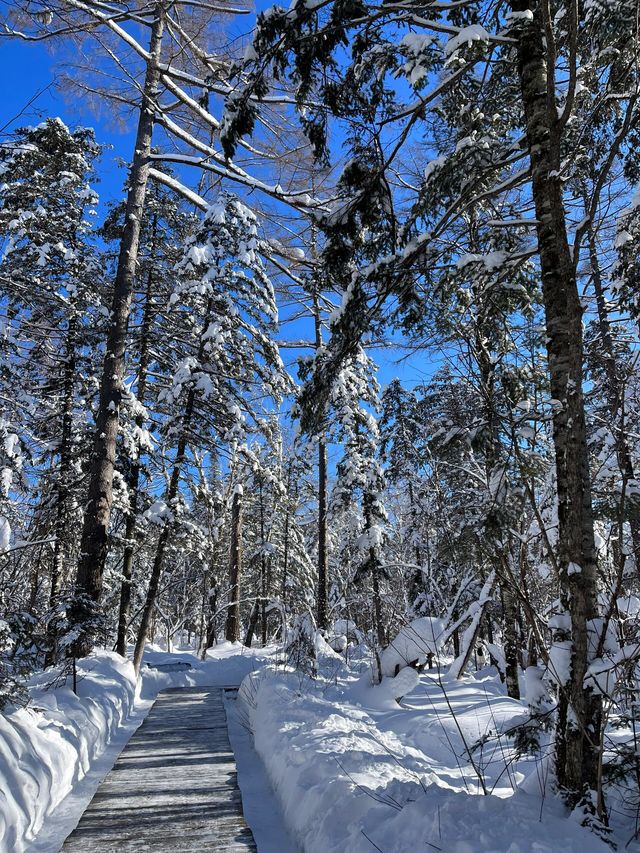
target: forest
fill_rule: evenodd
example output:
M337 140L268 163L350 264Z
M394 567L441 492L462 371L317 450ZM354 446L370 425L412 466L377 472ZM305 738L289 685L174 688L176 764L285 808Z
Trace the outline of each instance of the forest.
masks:
M5 123L0 143L0 850L58 850L28 846L89 765L35 794L22 777L22 749L38 752L27 732L73 719L71 703L125 670L120 692L151 683L153 661L187 660L196 680L238 659L245 720L296 849L313 852L434 849L458 853L640 849L640 280L640 5L635 0L293 0L288 8L222 0L18 0L0 6L0 47L18 44L25 61L44 44L60 91L95 115L94 127L67 124L55 114ZM109 145L125 128L131 148L104 202L100 184L113 182ZM97 757L139 701L131 694L92 745ZM386 745L365 773L357 738ZM317 766L311 783L292 753L301 750ZM505 819L521 825L505 836Z

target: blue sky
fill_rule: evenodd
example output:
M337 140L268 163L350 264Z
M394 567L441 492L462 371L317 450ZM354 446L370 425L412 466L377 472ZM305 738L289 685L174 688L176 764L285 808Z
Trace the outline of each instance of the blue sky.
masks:
M99 189L102 200L109 200L119 196L124 179L124 172L118 163L119 159L129 159L133 143L133 134L132 130L118 131L112 125L108 129L98 123L85 102L79 99L69 101L55 87L55 58L42 43L25 43L5 38L0 43L0 125L3 135L17 127L35 124L47 117L57 116L70 126L83 125L95 128L98 141L113 147L104 153L100 170L101 182Z

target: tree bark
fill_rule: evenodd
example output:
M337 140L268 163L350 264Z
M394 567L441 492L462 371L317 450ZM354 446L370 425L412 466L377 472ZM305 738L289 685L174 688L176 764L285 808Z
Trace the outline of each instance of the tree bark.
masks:
M164 26L164 11L162 5L157 4L151 34L150 47L141 104L133 159L130 172L124 224L114 286L110 328L107 340L93 449L88 496L82 534L76 586L77 593L86 595L95 602L100 602L103 574L108 548L108 531L113 495L113 481L120 406L124 378L126 338L136 271L138 248L150 163L149 159L154 125L155 100L160 76L159 66Z
M518 607L517 600L508 583L501 584L502 592L504 619L504 635L505 679L508 696L515 699L520 699L519 674L518 613Z
M261 479L259 488L260 508L260 521L261 543L262 550L261 557L261 605L260 609L261 615L261 623L262 645L266 647L267 639L267 611L266 611L270 580L266 556L264 551L266 543L265 538L265 517L264 494L263 483Z
M317 564L318 575L317 580L317 629L326 630L328 626L328 593L327 570L328 564L327 541L328 486L327 469L327 450L325 438L321 435L318 442L318 541ZM315 345L316 353L323 346L322 331L318 292L316 287L313 294L313 304L315 339Z
M242 560L242 486L236 485L232 497L231 520L231 535L229 573L230 601L228 605L225 634L225 640L235 642L239 639L240 621L240 583Z
M63 406L59 458L59 467L55 529L55 538L51 577L49 607L53 608L57 604L65 566L65 543L68 537L67 522L68 524L69 482L72 476L73 405L76 376L77 317L74 312L70 319L67 333L63 388Z
M129 508L126 519L125 540L119 608L118 628L116 650L122 657L126 656L126 634L130 616L132 589L132 574L137 518L141 464L138 450L138 457L132 461L127 484L129 500ZM140 352L138 370L137 400L140 405L144 405L148 377L150 333L153 316L153 273L149 270L145 295L145 302L141 332ZM143 414L138 414L135 419L136 427L141 428L144 422ZM154 219L153 232L155 237L156 224Z
M251 612L248 627L245 636L244 645L250 648L252 644L260 613L260 599L256 597Z
M549 41L550 25L545 27L544 13L533 0L511 0L513 12L531 12L531 19L521 18L519 23L518 64L531 169L546 325L548 366L553 404L553 434L558 502L558 557L562 601L570 616L572 649L570 678L565 690L571 712L557 738L562 745L556 770L560 786L566 790L568 805L576 805L587 788L597 791L601 701L584 687L584 677L588 664L587 622L596 617L596 564L583 392L583 352L582 313L573 258L568 241L560 171L560 136L562 130L555 99L555 73Z
M133 662L136 673L140 670L145 644L152 614L154 610L161 577L165 553L172 527L171 520L165 520L158 540L148 588L135 646ZM190 390L185 414L182 432L177 448L175 461L166 495L166 503L170 509L175 507L182 468L186 457L186 451L187 441L186 437L188 426L193 409L193 402L194 392Z

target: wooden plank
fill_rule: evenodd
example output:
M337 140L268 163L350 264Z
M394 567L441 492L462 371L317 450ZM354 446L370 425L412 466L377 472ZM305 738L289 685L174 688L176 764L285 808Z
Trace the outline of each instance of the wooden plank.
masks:
M226 718L220 689L202 688L162 690L145 721L133 736L99 788L76 828L63 844L62 853L119 853L150 851L181 853L208 851L225 851L236 853L256 850L253 836L244 819L236 775L235 760L228 740Z

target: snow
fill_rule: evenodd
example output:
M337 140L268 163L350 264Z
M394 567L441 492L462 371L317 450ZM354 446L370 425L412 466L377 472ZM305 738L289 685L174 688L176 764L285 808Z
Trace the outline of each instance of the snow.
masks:
M529 666L523 677L525 701L509 699L495 669L489 668L456 681L437 667L421 674L409 667L373 686L364 644L353 649L350 665L317 634L318 679L314 680L281 664L277 648L247 649L239 643L219 643L202 662L188 646L169 652L157 644L146 647L141 678L137 685L131 664L110 651L98 650L79 664L79 696L66 683L49 690L50 671L31 682L31 705L0 717L0 853L54 853L71 830L128 739L143 720L160 689L184 686L230 686L242 682L238 698L225 696L230 741L235 754L245 815L261 853L367 853L377 848L389 853L433 849L462 853L603 853L609 848L575 820L568 820L561 801L543 788L550 771L546 757L516 755L508 732L526 719L526 706L544 709L547 697L543 668ZM439 621L425 616L398 633L409 657L417 647L439 651L442 628ZM640 649L629 645L609 661L594 661L588 676L604 688L624 664L636 658ZM345 620L334 627L353 634L354 626ZM558 630L564 625L566 613L551 619Z
M0 852L5 853L22 853L42 828L46 819L87 773L92 763L105 749L109 741L133 709L136 685L133 666L112 652L99 651L78 663L78 696L67 683L54 690L47 689L56 672L47 671L35 678L30 685L31 702L28 706L0 716Z
M504 264L508 257L507 253L500 251L494 251L484 255L478 254L467 254L463 255L457 260L456 265L458 269L463 269L470 264L483 263L487 271L490 272L501 268Z
M242 713L233 694L225 694L224 701L227 718L230 743L235 755L239 788L242 795L244 816L259 844L259 853L297 853L297 848L289 836L279 804L271 788L264 766L254 748L252 737Z
M154 524L162 526L168 521L169 522L173 520L173 513L165 501L158 499L148 508L144 514L147 519Z
M530 707L537 709L548 697L548 692L543 680L544 671L541 667L535 666L528 666L524 673L525 691L525 697Z
M640 614L640 598L634 595L628 595L628 596L617 598L617 605L620 616L625 618L637 616Z
M434 849L458 853L603 853L609 847L574 821L567 820L561 803L552 796L541 797L540 782L546 772L542 759L527 759L515 769L507 740L487 744L473 754L489 794L482 797L480 783L468 757L468 747L522 719L523 704L505 697L496 673L458 682L432 674L412 674L418 684L401 702L380 703L380 687L367 686L367 677L353 678L327 673L314 682L295 671L271 667L246 677L237 700L254 735L254 743L279 802L292 839L304 853L368 853L375 848L390 853Z
M462 28L458 34L450 39L445 46L444 52L447 57L451 56L457 50L464 45L470 46L474 42L488 42L490 38L488 32L481 26L477 24L473 24L466 27Z
M622 229L616 236L614 240L614 248L620 248L628 243L633 241L633 236L628 232Z
M436 618L426 616L414 620L402 628L397 637L380 654L380 661L382 676L394 676L397 668L401 669L416 660L419 665L426 663L428 654L434 655L438 652L444 638L445 625L443 621Z
M549 662L548 671L550 680L559 685L563 685L568 683L570 678L571 664L572 645L570 640L555 640L552 645L549 652Z
M530 22L534 19L533 12L529 9L519 12L509 12L506 16L506 21L525 21Z
M8 550L10 546L11 532L11 527L9 522L6 517L0 515L0 553Z

